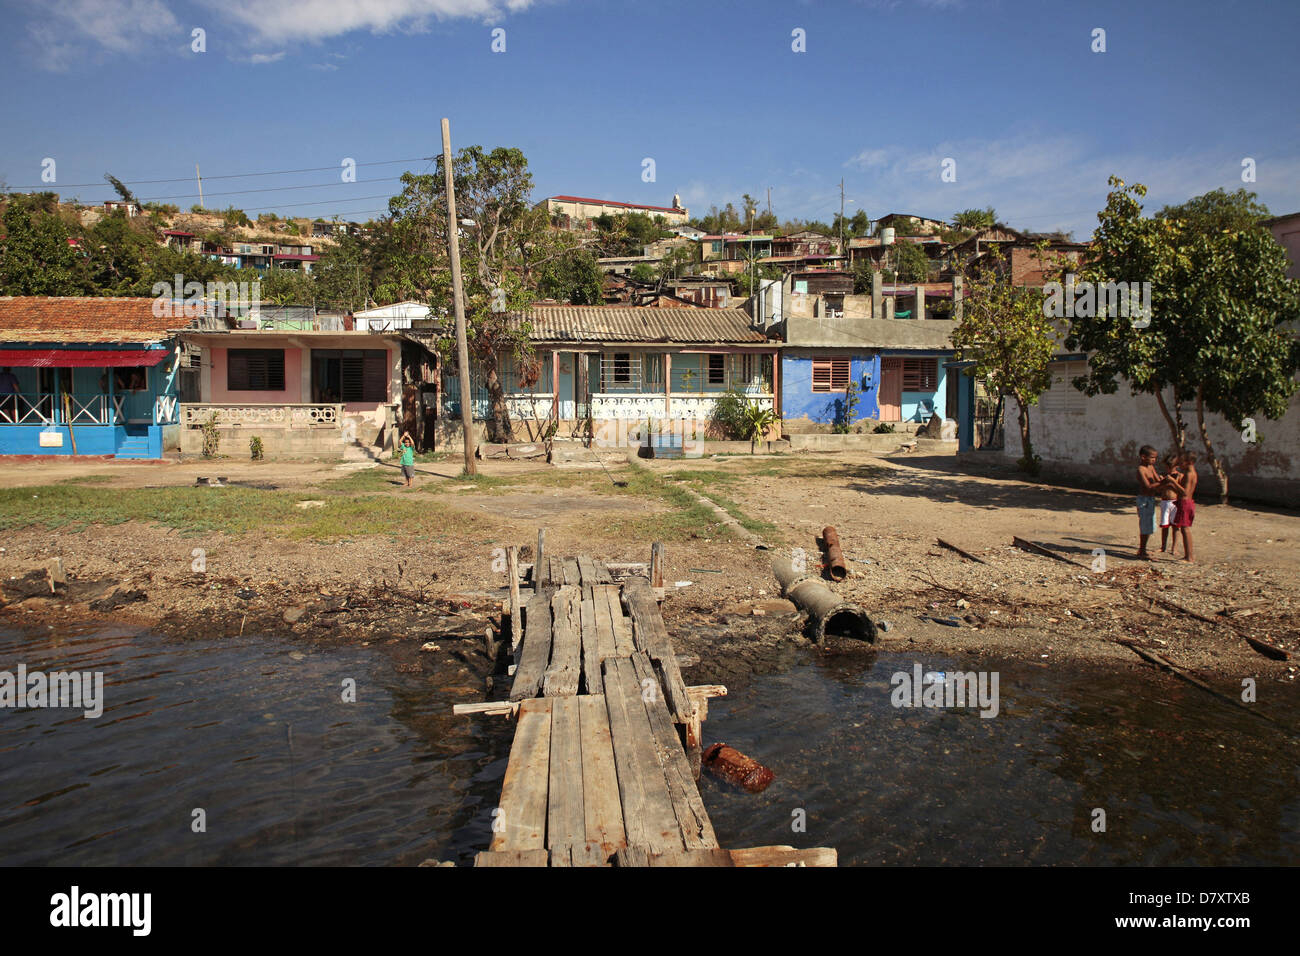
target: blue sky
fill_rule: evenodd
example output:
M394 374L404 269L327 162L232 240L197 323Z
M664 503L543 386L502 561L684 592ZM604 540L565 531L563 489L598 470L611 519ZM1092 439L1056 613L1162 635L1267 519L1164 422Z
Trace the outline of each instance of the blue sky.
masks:
M346 157L360 164L429 156L440 150L439 117L450 117L454 145L519 146L531 162L537 199L563 193L668 206L675 191L695 215L771 188L774 213L829 220L838 209L841 176L850 212L912 212L944 218L961 208L991 205L1015 227L1090 235L1111 173L1147 184L1149 210L1219 187L1254 189L1275 214L1300 210L1300 132L1294 100L1300 74L1294 55L1300 4L1177 2L1074 3L1044 0L843 0L839 2L542 0L52 0L43 4L2 3L0 178L11 188L43 187L87 201L112 197L105 171L127 181L183 179L134 187L138 196L192 205L194 165L201 165L207 206L362 219L383 211L399 172L428 163L359 166L354 184L335 172ZM320 172L222 179L217 177L317 167ZM42 160L55 159L56 183L41 185ZM1255 160L1256 183L1241 182L1245 158ZM955 182L940 181L943 160L955 161ZM505 52L492 52L493 28L504 29ZM1091 52L1096 28L1105 29L1105 53ZM794 30L804 30L806 53L792 50ZM655 161L655 182L641 179L645 158ZM205 52L192 51L195 28L204 29Z

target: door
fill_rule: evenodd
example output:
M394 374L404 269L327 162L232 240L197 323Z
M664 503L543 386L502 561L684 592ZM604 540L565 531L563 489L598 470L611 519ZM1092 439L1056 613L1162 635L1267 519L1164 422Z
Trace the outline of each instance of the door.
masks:
M903 359L899 357L882 357L881 362L881 380L879 392L879 403L880 421L901 421L901 403L903 368Z

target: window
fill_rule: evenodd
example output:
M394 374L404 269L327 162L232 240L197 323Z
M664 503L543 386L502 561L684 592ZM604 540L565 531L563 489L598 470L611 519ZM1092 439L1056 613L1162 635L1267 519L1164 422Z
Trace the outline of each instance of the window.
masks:
M313 349L311 354L312 370L313 400L326 403L351 402L380 403L388 400L388 352L384 350L331 350Z
M937 363L937 358L903 358L903 377L902 390L907 391L935 391L937 387L938 370Z
M708 357L708 376L707 380L709 384L725 384L725 364L726 356L719 354L710 354Z
M712 253L721 253L722 251L723 243L720 241L711 241Z
M825 358L812 360L812 393L825 393L843 391L847 391L850 377L850 360L846 358Z
M1089 374L1086 361L1073 361L1052 364L1052 382L1051 387L1040 396L1039 407L1044 414L1057 414L1076 415L1085 414L1087 398L1084 393L1073 387L1072 379Z
M616 383L629 383L631 380L631 366L630 353L614 353L613 380Z
M231 391L283 391L285 387L284 364L284 351L268 349L229 349L227 367L227 389Z

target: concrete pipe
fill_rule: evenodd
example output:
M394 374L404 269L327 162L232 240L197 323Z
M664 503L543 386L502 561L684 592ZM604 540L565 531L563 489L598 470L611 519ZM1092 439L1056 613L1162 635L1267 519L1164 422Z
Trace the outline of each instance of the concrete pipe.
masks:
M784 596L808 615L815 642L822 643L828 635L850 637L871 642L876 641L877 629L869 614L859 606L844 600L833 592L818 578L801 568L796 567L790 557L778 554L773 561L773 571Z

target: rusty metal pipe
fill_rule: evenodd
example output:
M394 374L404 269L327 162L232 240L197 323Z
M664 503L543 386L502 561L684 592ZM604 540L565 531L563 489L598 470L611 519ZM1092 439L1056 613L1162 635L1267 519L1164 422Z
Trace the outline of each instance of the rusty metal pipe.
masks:
M848 574L847 566L841 549L839 536L834 526L827 526L823 530L821 535L826 557L825 566L826 572L831 579L838 582L844 580Z
M773 558L773 573L781 586L782 594L808 615L812 628L814 641L822 643L827 634L847 636L871 642L876 640L877 630L874 622L865 610L834 593L818 578L795 566L790 557L778 555Z
M774 773L768 768L724 743L715 743L706 750L702 759L703 766L715 775L736 785L752 793L759 793L766 789L774 779Z

